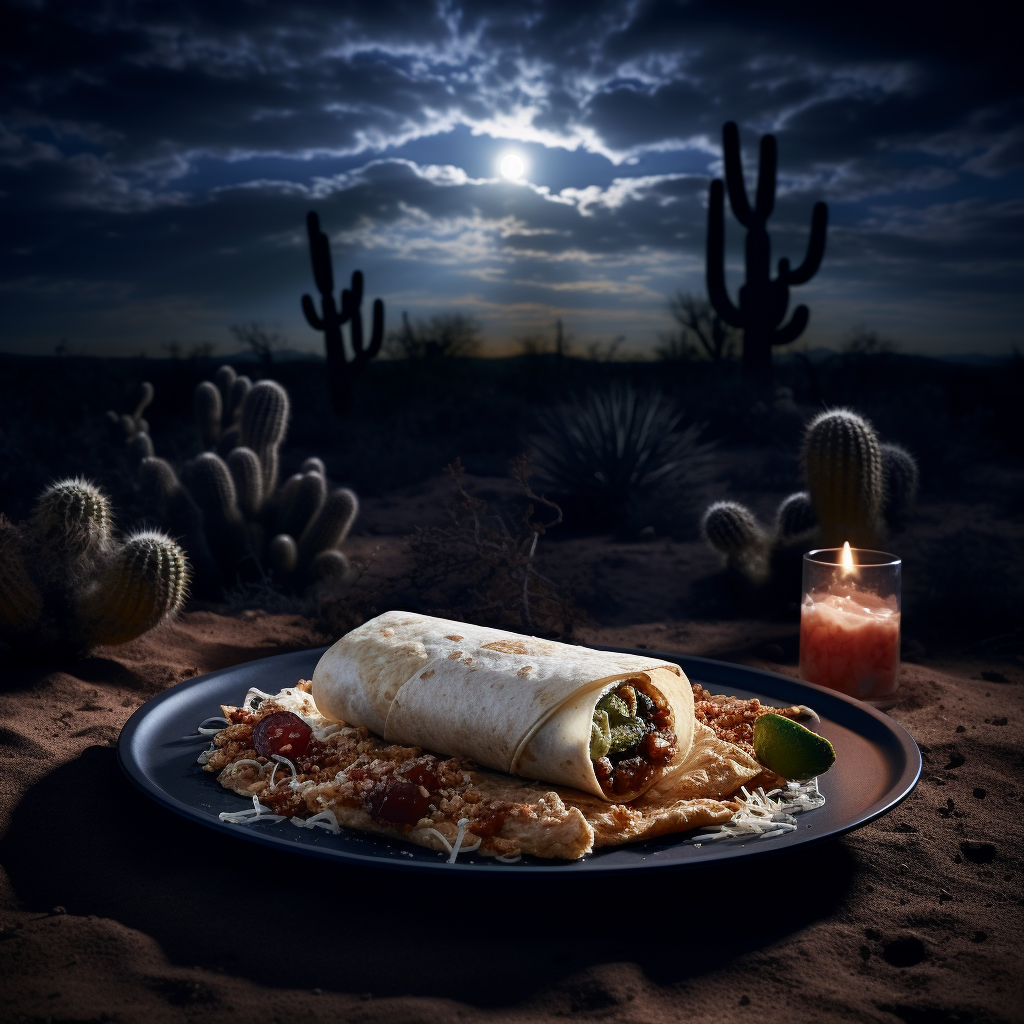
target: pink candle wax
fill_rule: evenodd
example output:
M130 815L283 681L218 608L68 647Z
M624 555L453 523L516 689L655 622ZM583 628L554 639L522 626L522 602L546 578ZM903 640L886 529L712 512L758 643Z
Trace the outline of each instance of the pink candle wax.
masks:
M876 595L845 584L835 584L826 591L816 591L806 595L801 608L800 675L807 681L832 688L861 700L878 701L894 695L898 686L900 614L896 598L881 599Z

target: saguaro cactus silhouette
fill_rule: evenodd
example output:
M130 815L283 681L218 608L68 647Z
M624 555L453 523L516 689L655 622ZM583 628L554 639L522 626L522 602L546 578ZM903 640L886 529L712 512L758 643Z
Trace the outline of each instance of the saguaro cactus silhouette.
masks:
M790 286L806 283L818 271L824 251L828 214L826 203L818 201L813 208L811 232L805 257L799 267L791 270L788 258L779 259L777 278L771 279L771 244L766 224L775 202L777 157L776 139L766 134L761 141L756 205L750 206L744 183L737 125L730 121L722 128L726 183L734 216L746 230L746 283L740 288L738 307L733 304L726 289L724 269L724 205L723 182L717 179L711 182L708 218L706 279L710 301L723 321L744 331L743 350L744 375L763 384L771 378L771 347L792 342L802 333L808 323L809 313L805 304L797 307L788 323L781 325L788 308Z
M333 298L334 278L328 237L321 231L317 214L311 210L306 217L315 282L321 296L322 314L318 314L312 298L306 293L302 298L302 307L307 320L314 329L324 333L328 366L328 377L333 409L337 415L346 415L351 409L353 375L379 353L383 341L384 323L384 307L381 299L374 300L372 331L368 347L364 342L361 308L363 292L363 274L357 269L352 276L351 289L342 289L340 311ZM351 360L346 358L341 329L345 323L350 323Z

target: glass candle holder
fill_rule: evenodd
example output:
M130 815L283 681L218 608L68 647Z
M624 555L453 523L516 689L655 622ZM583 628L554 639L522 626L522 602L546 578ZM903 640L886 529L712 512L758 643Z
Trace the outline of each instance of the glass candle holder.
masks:
M897 698L900 656L901 560L889 553L852 548L853 565L842 565L842 548L812 550L804 555L800 639L800 677L806 681L837 690L884 710L894 705Z

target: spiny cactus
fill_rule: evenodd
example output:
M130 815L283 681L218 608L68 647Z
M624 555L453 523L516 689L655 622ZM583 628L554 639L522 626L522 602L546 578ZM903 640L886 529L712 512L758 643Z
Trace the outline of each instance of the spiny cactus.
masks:
M124 644L148 631L182 607L189 581L189 568L181 548L166 535L153 531L131 535L122 542L114 535L109 498L91 483L82 479L64 479L43 491L29 519L19 526L0 516L0 640L22 651L54 655L81 655L101 644Z
M274 381L264 380L254 385L246 396L241 406L240 443L255 452L259 459L262 471L263 497L267 498L277 489L278 477L278 453L285 434L290 413L289 399L286 390Z
M36 561L46 578L72 585L89 572L96 560L103 555L111 542L112 512L109 498L93 484L81 478L69 478L54 483L45 489L38 499L30 520L29 536L36 549Z
M828 214L826 203L818 202L813 209L811 230L804 262L792 270L787 259L779 259L777 278L771 279L771 244L766 224L773 210L776 188L777 149L775 137L766 134L761 140L759 173L755 206L751 207L746 192L740 155L739 134L736 124L730 121L723 128L723 150L727 187L734 216L746 230L746 282L740 289L738 307L732 304L725 284L724 193L722 180L711 182L708 216L706 279L710 301L721 319L731 326L744 329L743 364L745 375L761 383L769 381L772 373L771 351L773 346L791 343L803 332L810 318L805 305L797 306L788 324L781 326L788 307L790 286L806 283L818 271L824 251Z
M776 536L782 539L796 538L815 528L816 524L813 506L809 492L801 491L790 495L781 502L776 512L775 524L776 528Z
M226 587L265 579L268 569L274 581L296 589L337 577L349 563L338 549L352 525L359 505L353 492L342 489L329 492L323 461L314 457L305 460L301 470L278 487L280 450L288 426L290 407L287 391L273 380L254 383L225 366L195 389L194 410L203 452L182 466L179 474L167 461L150 455L139 463L140 490L154 517L181 538L195 571L197 593L214 598Z
M352 275L351 288L342 290L340 312L333 297L334 282L329 240L321 230L317 214L311 211L307 216L307 227L315 281L321 297L322 314L318 314L312 298L307 294L302 295L302 309L310 326L324 333L327 356L328 377L333 409L337 415L347 415L352 405L352 379L381 349L384 331L384 307L381 299L374 300L372 332L369 346L364 343L361 308L363 293L363 274L357 270ZM346 322L350 323L351 361L346 358L341 329Z
M708 542L718 550L728 555L735 555L763 542L765 538L764 531L751 511L739 503L720 501L709 507L702 522L702 532Z
M769 549L768 536L752 511L741 504L733 502L721 501L713 504L707 509L701 523L701 532L708 544L716 550L725 555L729 564L755 580L763 579L768 571L767 557Z
M883 478L885 482L882 505L882 515L890 525L900 525L910 507L914 504L919 484L919 473L916 461L906 449L896 444L881 444Z
M178 545L158 531L142 531L129 536L100 575L94 587L83 595L79 613L82 635L95 638L97 643L118 644L130 641L160 623L170 610L179 608L185 600L189 576L186 559Z
M213 448L220 436L223 407L221 391L213 382L203 381L194 389L193 408L202 446L206 450Z
M854 546L871 548L878 545L884 533L880 517L883 495L882 456L877 435L869 422L849 410L837 409L822 413L812 420L805 433L800 458L815 514L820 527L820 541L825 547L840 546L847 540Z
M790 494L777 508L773 530L761 525L752 511L737 503L717 502L706 510L701 531L710 546L725 556L727 563L757 584L781 575L798 579L800 555L813 547L839 547L847 540L856 547L878 547L884 540L887 525L899 525L912 503L917 490L917 467L911 455L898 445L881 444L870 422L848 409L835 409L816 416L806 427L800 457L807 490Z
M310 564L320 553L335 549L347 534L359 509L355 494L348 489L338 488L329 494L318 513L310 519L299 539L298 548L298 556L300 564Z

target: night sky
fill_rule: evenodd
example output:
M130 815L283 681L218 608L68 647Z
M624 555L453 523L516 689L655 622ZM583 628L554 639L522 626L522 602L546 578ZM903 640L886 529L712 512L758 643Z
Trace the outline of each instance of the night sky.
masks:
M516 350L516 340L563 323L579 349L623 335L622 354L647 352L672 325L667 300L677 290L702 293L708 179L721 174L721 128L728 119L739 123L749 184L754 182L759 135L773 131L779 144L779 192L771 225L774 259L802 260L814 201L829 202L830 224L823 268L791 297L812 310L802 345L839 347L857 326L878 330L906 353L1006 353L1023 342L1024 107L1018 31L983 4L929 4L927 24L899 11L925 7L900 3L841 5L687 2L364 2L356 3L42 2L2 4L0 118L0 351L51 353L63 339L71 353L134 355L211 342L221 354L238 350L228 326L257 320L299 349L322 352L322 338L304 323L299 296L314 289L303 219L314 208L332 241L337 283L362 268L368 299L383 297L391 330L406 309L413 318L458 311L478 319L492 353ZM727 209L730 287L734 296L742 273L742 231ZM503 179L499 161L512 152L526 164L521 180Z

